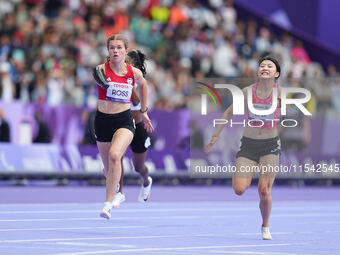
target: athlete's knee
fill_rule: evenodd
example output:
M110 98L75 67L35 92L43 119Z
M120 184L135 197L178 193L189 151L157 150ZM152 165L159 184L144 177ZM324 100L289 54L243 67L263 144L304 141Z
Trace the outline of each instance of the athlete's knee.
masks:
M133 162L134 166L136 172L140 173L144 171L144 164L140 164L140 163Z
M235 194L240 196L244 194L245 192L249 187L248 185L246 186L233 186L233 187Z
M145 174L147 171L147 169L145 165L143 164L134 164L135 170L137 172L141 174Z
M269 198L271 194L270 193L270 188L266 187L259 187L259 190L258 188L259 195L261 199L265 199Z
M119 163L120 165L121 161L121 157L120 154L115 151L111 151L109 155L109 158L114 164Z
M235 194L240 196L244 194L245 190L246 189L234 189Z

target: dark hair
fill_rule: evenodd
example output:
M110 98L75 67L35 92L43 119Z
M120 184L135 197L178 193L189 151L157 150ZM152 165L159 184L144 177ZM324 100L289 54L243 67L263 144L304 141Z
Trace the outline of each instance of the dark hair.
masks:
M263 61L268 60L274 63L276 67L276 71L279 72L279 76L274 79L278 79L280 76L281 72L281 68L279 63L273 56L267 55L263 57L262 57L259 62L259 66Z
M137 50L133 50L129 52L128 52L126 61L137 68L142 71L143 77L147 76L146 75L146 65L145 61L146 57L141 51Z

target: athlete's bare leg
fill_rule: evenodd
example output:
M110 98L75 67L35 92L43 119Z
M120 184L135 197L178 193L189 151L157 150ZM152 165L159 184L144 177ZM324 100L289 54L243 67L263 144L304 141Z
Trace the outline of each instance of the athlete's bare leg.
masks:
M109 153L111 145L111 142L98 142L97 140L97 146L104 166L103 171L104 176L106 177L108 172L109 166Z
M145 187L149 185L149 178L148 180L149 173L148 169L145 164L146 152L142 153L133 153L133 155L132 157L135 170L135 171L139 173L143 181L143 186Z
M246 172L245 170L249 169L253 166L257 166L259 164L258 163L247 158L243 157L238 157L236 161L236 171L237 172L233 173L232 184L234 191L237 195L241 195L250 187L254 172Z
M111 145L109 151L105 156L101 154L102 158L107 158L108 164L108 168L105 164L103 159L104 169L109 169L107 173L106 182L106 202L112 202L116 188L119 182L121 175L121 159L130 143L131 143L133 137L133 133L129 130L124 128L119 128L115 133L112 139ZM106 152L107 143L97 142L98 148L100 152Z
M143 186L145 186L145 187L149 185L149 181L148 178L149 174L148 169L144 163L145 162L146 152L142 153L133 153L132 160L133 158L133 162L135 169L135 171L139 173L143 181ZM121 164L122 168L122 172L121 177L119 183L119 192L123 193L123 186L124 172L123 159L122 157Z
M269 219L271 211L272 205L271 189L275 179L275 172L271 171L268 171L268 169L262 168L263 170L267 170L266 172L262 171L261 172L259 177L258 190L260 199L260 203L259 205L262 217L262 226L264 227L268 227L269 225ZM260 158L259 165L262 166L278 166L279 162L279 155L270 154L264 156Z
M119 183L119 190L118 190L119 192L123 193L123 187L124 171L123 158L122 156L121 163L121 175Z

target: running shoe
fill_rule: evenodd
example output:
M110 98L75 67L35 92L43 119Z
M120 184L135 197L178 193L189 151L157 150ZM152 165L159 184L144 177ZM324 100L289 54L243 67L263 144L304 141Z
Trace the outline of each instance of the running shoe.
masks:
M149 185L145 187L144 186L142 183L141 188L139 195L138 200L138 201L142 203L145 203L150 197L152 183L152 179L149 175L148 179L149 181Z
M125 200L125 196L124 194L120 192L116 192L114 198L112 202L113 207L118 208L119 208L120 204L124 202Z
M108 202L105 202L104 206L100 214L100 217L107 218L105 219L110 219L111 217L111 215L112 203Z
M269 227L262 227L262 232L261 230L262 234L262 239L265 240L272 240L272 237L270 232Z

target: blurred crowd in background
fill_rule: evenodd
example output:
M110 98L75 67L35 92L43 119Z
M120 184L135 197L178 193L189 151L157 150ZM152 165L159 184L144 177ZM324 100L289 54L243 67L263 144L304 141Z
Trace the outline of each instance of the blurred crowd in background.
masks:
M131 49L139 49L147 55L147 79L149 86L149 108L170 111L186 107L190 96L190 87L195 81L213 77L232 77L251 78L256 76L256 71L260 57L267 52L275 53L281 63L282 71L279 83L284 86L304 87L310 89L313 95L310 108L316 114L331 110L340 112L340 68L333 65L324 68L314 59L310 59L301 41L286 33L276 36L271 33L269 26L259 24L252 20L239 20L232 0L126 0L122 1L112 0L0 0L0 99L4 102L18 101L44 103L53 106L63 104L69 104L81 107L95 107L97 90L91 74L91 68L105 61L107 56L106 37L116 33L124 33L129 40Z

